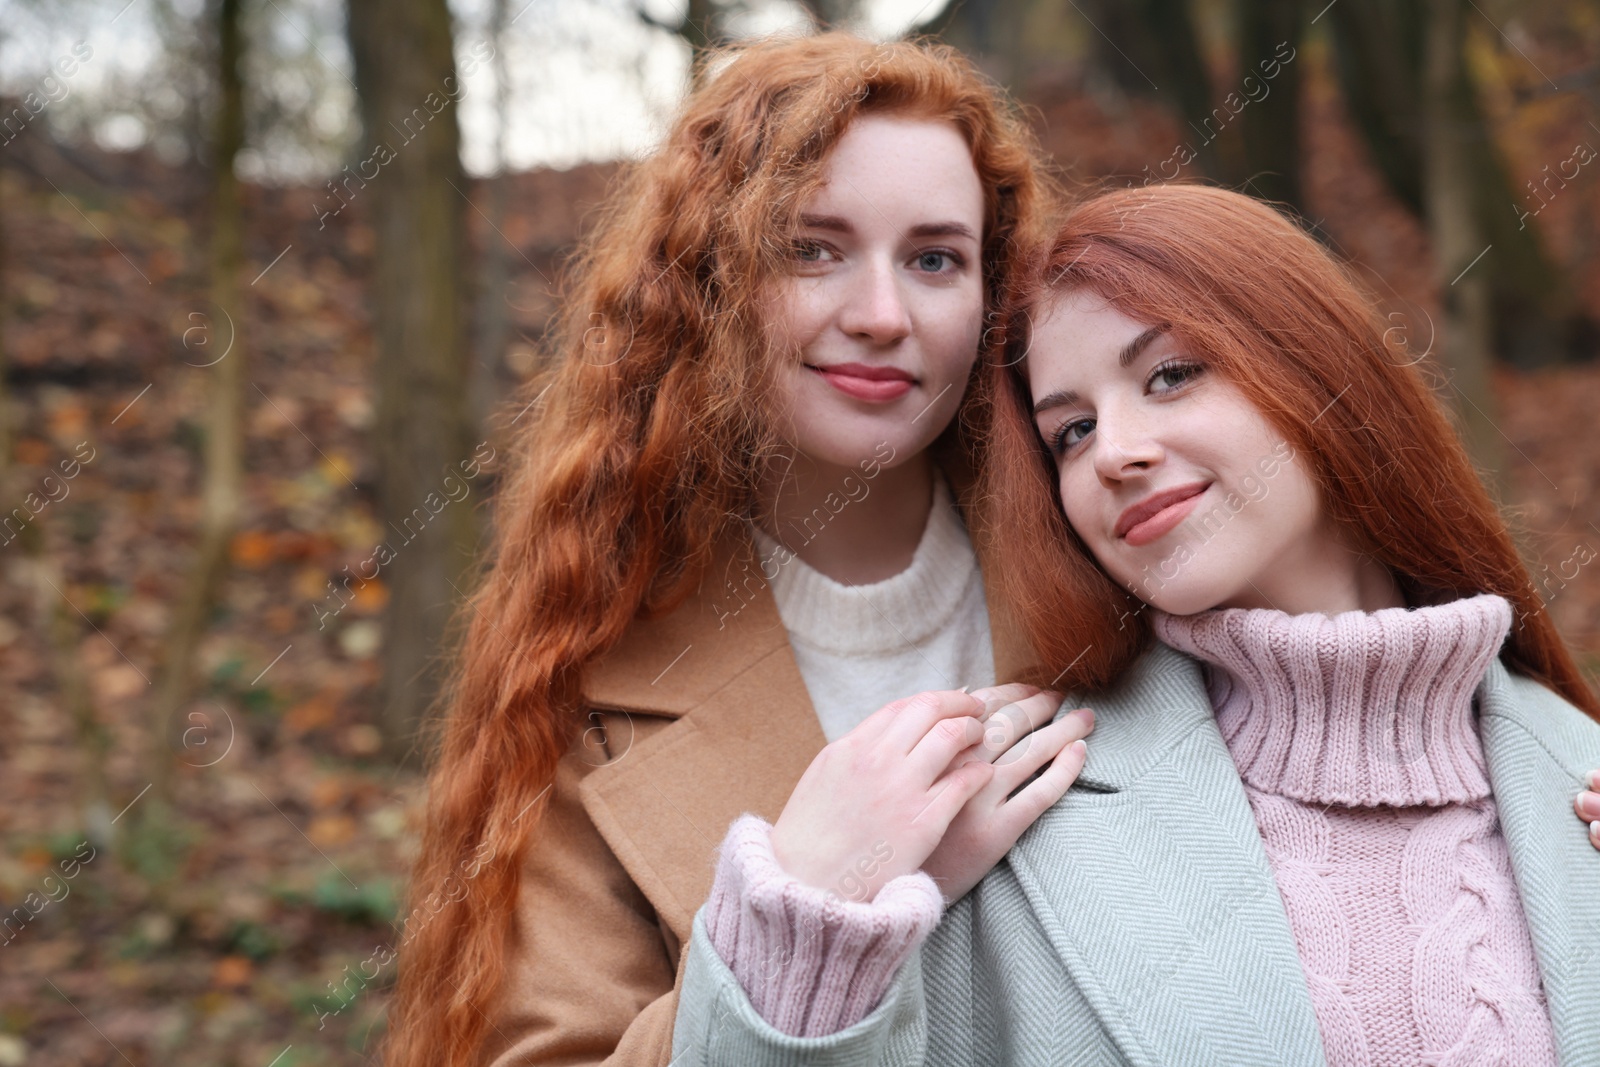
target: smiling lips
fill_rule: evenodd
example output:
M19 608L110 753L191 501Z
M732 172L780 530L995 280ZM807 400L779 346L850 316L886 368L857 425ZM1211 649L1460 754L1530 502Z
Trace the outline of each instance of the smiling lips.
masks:
M1197 505L1199 496L1208 488L1210 483L1199 482L1154 493L1124 511L1115 524L1113 535L1136 547L1150 543L1163 536L1184 521Z
M911 374L897 368L885 366L872 366L856 363L843 363L824 367L807 365L837 390L853 398L870 402L882 403L898 399L910 391L915 381Z

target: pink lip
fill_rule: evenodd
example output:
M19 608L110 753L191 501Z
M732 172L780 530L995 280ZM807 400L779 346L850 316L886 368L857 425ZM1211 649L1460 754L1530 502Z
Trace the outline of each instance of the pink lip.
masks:
M893 367L871 366L855 363L846 363L820 367L810 367L836 389L852 398L879 403L895 400L907 394L915 383L915 379L905 371Z
M1155 541L1180 524L1197 506L1199 496L1209 487L1209 483L1193 483L1152 494L1124 511L1114 527L1114 534L1136 547Z

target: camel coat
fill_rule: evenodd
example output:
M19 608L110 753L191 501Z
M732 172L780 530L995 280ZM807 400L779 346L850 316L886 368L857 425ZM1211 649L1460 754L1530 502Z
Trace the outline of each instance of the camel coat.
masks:
M666 617L634 623L615 650L591 666L584 690L592 724L560 764L549 805L524 868L510 956L500 998L487 1013L492 1023L479 1062L497 1067L598 1064L638 1066L669 1063L678 990L694 913L709 896L717 848L733 819L748 811L774 822L806 767L826 743L770 589L750 560L749 540L724 545L698 594ZM1021 678L1026 647L995 608L986 580L997 681ZM957 500L971 496L971 472L940 456ZM985 553L974 537L981 567Z

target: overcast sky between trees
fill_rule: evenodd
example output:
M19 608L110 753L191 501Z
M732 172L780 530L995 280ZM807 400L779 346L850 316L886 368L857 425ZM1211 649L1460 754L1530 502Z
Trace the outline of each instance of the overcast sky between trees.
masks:
M46 107L33 119L57 138L88 140L108 148L151 147L171 163L185 159L196 100L206 99L193 51L199 44L203 0L0 0L0 93L16 100L33 91ZM689 53L684 41L639 19L633 0L510 0L511 23L504 38L512 90L508 117L507 164L515 170L627 157L647 149L681 95ZM305 181L335 170L359 147L350 55L344 38L344 5L338 0L250 0L246 41L266 77L251 85L265 114L238 165L243 178L267 182ZM496 98L493 65L478 64L459 103L465 167L476 176L495 170ZM877 37L892 37L932 15L946 0L866 0L860 32ZM749 0L732 25L738 33L758 33L805 26L801 8L790 0ZM458 62L487 36L491 0L450 0L457 19L455 45ZM641 0L649 14L666 23L680 17L681 5L668 0ZM83 62L54 68L60 58L83 53L85 43L92 55Z

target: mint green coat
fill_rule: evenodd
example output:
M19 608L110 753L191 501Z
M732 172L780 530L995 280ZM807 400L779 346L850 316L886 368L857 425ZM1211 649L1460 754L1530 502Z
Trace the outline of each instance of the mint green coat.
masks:
M1097 711L1087 764L1074 787L1039 819L974 891L953 906L874 1011L856 1026L822 1039L791 1038L767 1026L709 944L697 915L674 1030L674 1067L1049 1065L1179 1067L1325 1065L1318 1023L1279 892L1238 773L1217 728L1197 661L1158 642L1114 689L1083 700ZM1540 970L1562 1067L1600 1064L1600 856L1570 807L1586 769L1600 765L1600 725L1542 684L1516 675L1495 659L1475 695L1489 775Z

